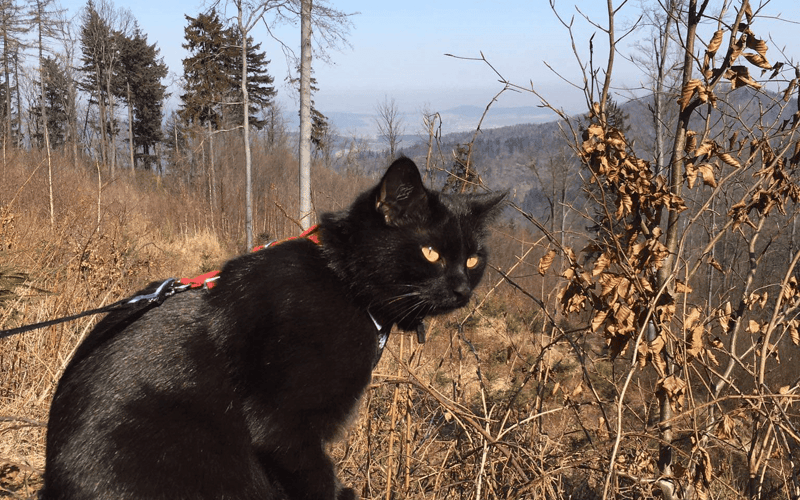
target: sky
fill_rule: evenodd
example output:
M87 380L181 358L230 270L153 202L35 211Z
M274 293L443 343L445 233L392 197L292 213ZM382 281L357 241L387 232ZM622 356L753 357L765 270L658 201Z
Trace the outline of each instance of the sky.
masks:
M581 82L581 72L574 56L569 33L552 11L549 0L405 0L401 2L373 0L328 0L327 5L351 14L352 27L347 38L350 46L328 51L329 62L314 61L314 74L320 90L314 96L316 107L323 112L374 113L380 103L393 98L403 112L440 111L463 105L485 107L503 87L494 71L486 62L461 59L484 57L506 80L524 87L533 87L552 104L571 112L584 111L582 94L565 81ZM156 42L170 71L170 91L177 96L177 81L182 71L181 60L188 55L182 47L186 15L194 16L207 8L209 3L166 0L138 0L130 5L116 0L114 6L129 9L150 41ZM589 60L589 39L594 35L595 65L604 65L607 58L606 36L583 16L606 25L605 3L598 0L554 0L556 9L565 21L573 20L576 48L585 63ZM267 71L274 77L279 100L286 111L297 107L294 92L284 83L290 67L281 45L261 27L252 34L271 61ZM624 102L643 77L635 65L618 54L614 72L618 98ZM762 39L769 31L782 44L794 44L800 24L768 18L753 28ZM770 17L800 21L800 3L796 0L771 0L762 11ZM506 107L540 105L540 99L529 92L504 92L494 106ZM641 11L642 0L628 0L617 16L617 31L621 32L635 21ZM299 52L299 25L281 25L271 31L283 44ZM647 35L643 30L619 42L619 50L624 54L633 52L636 39ZM86 4L85 0L60 0L71 15L77 15ZM788 55L800 62L800 46L788 47ZM544 62L559 69L561 76L555 74ZM226 14L230 17L236 13L230 6ZM760 5L759 0L750 0L753 7ZM777 47L767 54L768 60Z

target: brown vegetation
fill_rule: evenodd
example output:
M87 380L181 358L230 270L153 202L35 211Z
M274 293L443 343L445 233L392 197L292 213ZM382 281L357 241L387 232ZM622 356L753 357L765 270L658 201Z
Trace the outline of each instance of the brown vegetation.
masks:
M394 333L350 430L334 448L343 479L366 499L419 498L800 498L797 349L800 343L797 220L800 110L795 99L800 70L772 59L752 8L743 0L735 12L718 14L716 31L696 31L708 2L668 2L670 23L653 22L656 44L683 69L672 81L664 76L668 60L653 61L652 78L653 144L635 148L609 95L615 40L613 8L604 26L612 48L603 82L593 68L584 66L587 115L576 118L561 115L565 140L549 165L532 166L551 207L546 224L529 212L494 229L492 268L469 308L429 322L429 341L419 346L409 335ZM242 179L235 145L217 149L218 166L171 157L170 183L151 173L121 172L109 183L91 163L56 170L55 218L51 226L44 159L35 153L11 151L2 163L0 186L0 329L94 308L123 297L150 280L206 271L243 249ZM0 341L0 492L23 498L37 489L48 401L66 359L97 318L88 318ZM255 147L255 232L279 238L298 232L294 156L284 148ZM319 165L314 182L317 211L343 206L370 181L353 174L337 174ZM471 161L471 146L456 158L463 172L482 173ZM569 190L580 175L586 179L580 198ZM450 170L443 162L428 158L430 170ZM468 183L450 181L449 189L465 189ZM747 106L734 106L733 96L744 96ZM504 89L533 91L507 83Z

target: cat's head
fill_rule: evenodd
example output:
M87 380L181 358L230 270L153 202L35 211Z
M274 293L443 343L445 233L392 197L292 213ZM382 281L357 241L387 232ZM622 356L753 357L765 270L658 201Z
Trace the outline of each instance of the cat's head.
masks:
M407 330L414 330L425 316L445 313L466 305L484 272L488 253L486 246L487 223L497 214L505 192L475 195L449 195L426 189L414 162L407 158L400 158L391 165L377 186L360 196L347 211L326 217L324 224L331 224L332 234L324 234L324 246L331 246L336 271L346 279L354 295L382 322L391 322Z

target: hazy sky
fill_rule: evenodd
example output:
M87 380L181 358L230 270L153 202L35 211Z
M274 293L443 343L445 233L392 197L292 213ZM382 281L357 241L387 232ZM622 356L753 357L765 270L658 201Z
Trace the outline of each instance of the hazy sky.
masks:
M580 81L580 72L572 52L569 34L553 13L547 0L512 1L436 0L405 0L401 2L373 0L332 0L329 5L353 15L348 48L330 52L331 64L317 62L314 67L319 90L315 97L316 106L323 112L344 111L372 113L383 97L394 98L404 111L413 112L424 109L442 110L459 105L486 106L502 86L489 66L482 62L461 60L446 56L479 57L481 52L505 78L520 85L532 85L555 104L571 111L583 111L580 94L548 69L544 62L548 62L573 81ZM128 7L151 42L156 41L174 79L182 73L184 14L195 16L208 4L165 0L140 0L134 4L115 2L116 7ZM581 12L603 24L605 3L598 0L555 0L557 9L566 22L573 17L577 48L584 62L588 62L589 37L595 33L595 65L604 65L607 58L606 35L583 18ZM287 109L295 106L285 82L288 64L279 44L260 29L254 35L271 61L269 71ZM782 44L795 44L800 25L776 21L763 21L752 28L763 39L769 30ZM773 0L763 9L766 14L800 21L800 3L796 0ZM641 77L633 65L618 55L614 81L619 86L636 87ZM619 13L617 29L620 33L639 16L642 0L630 0ZM537 106L541 101L531 94L505 93L499 100L498 106ZM299 26L283 26L273 32L289 47L299 47ZM62 5L76 15L86 2L78 0L62 0ZM619 42L622 54L634 53L634 37ZM794 45L788 51L797 63L800 49ZM775 53L777 47L771 45L768 58ZM621 100L630 93L620 89ZM643 31L635 35L640 39L647 33ZM228 16L236 12L230 7Z

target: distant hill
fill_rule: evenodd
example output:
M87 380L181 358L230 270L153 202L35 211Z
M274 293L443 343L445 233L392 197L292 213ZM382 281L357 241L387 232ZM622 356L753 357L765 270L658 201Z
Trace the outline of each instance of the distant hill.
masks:
M517 202L538 216L548 209L547 198L542 189L552 189L552 183L559 178L559 171L576 164L577 160L568 145L570 131L561 122L553 121L553 113L536 107L514 108L498 108L492 107L475 141L473 158L474 164L485 183L495 189L506 189ZM719 90L718 108L714 112L713 129L719 129L725 126L736 128L739 118L745 123L752 123L761 110L765 110L764 124L779 123L791 117L791 111L797 109L796 101L789 103L783 116L778 116L780 95L754 92L747 87L733 91ZM653 159L654 128L651 111L652 95L620 104L627 125L626 135L639 156L647 160ZM471 141L483 109L475 106L461 106L441 113L444 123L457 123L456 131L444 134L441 139L441 150L446 162L450 162L452 152L456 146ZM401 152L423 163L427 150L427 137L409 135L402 138ZM362 169L379 171L385 168L380 151L384 146L380 141L374 140L369 142L371 151L364 155ZM578 169L570 168L568 195L573 202L581 197L583 183ZM673 124L677 110L674 105L669 107L673 115L666 118ZM571 120L576 128L583 118L578 115ZM702 128L701 118L696 116L695 129ZM675 125L669 125L666 130L671 134ZM505 126L496 125L511 121Z
M519 107L496 107L492 106L481 128L494 128L525 123L542 123L553 119L553 113L541 108L529 106ZM334 126L339 135L350 137L354 136L369 140L376 138L378 131L376 121L377 113L322 112ZM442 122L442 129L444 133L454 133L474 130L486 108L475 106L460 106L439 112ZM406 113L400 115L406 134L416 134L422 127L422 117L421 112ZM289 126L295 130L299 125L298 118L294 116L289 116Z

